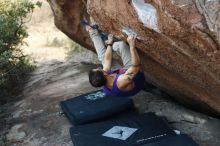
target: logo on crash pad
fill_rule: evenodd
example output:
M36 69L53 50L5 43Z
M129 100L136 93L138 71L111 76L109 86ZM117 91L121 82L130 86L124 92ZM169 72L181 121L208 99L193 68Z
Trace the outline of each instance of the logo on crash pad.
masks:
M113 127L107 131L103 134L101 135L103 136L116 139L125 140L127 139L134 133L139 129L135 128L125 127L119 126L115 126Z
M103 92L99 91L99 92L89 94L84 97L88 100L95 100L100 99L105 97L107 95Z

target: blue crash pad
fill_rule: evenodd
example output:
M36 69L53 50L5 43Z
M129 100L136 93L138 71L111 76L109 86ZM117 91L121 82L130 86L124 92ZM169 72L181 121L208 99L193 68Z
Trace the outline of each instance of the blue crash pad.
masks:
M132 99L131 99L127 97L112 97L108 96L100 90L99 91L95 91L90 93L85 94L75 97L69 99L60 103L61 108L65 114L72 124L77 125L85 124L86 123L90 122L94 122L111 116L129 110L133 109L134 107Z
M152 113L147 113L149 114L145 114L136 116L128 117L123 119L111 121L106 121L89 124L73 127L70 130L71 139L72 139L74 146L136 146L156 141L167 138L171 136L175 136L176 134L174 132L167 124L164 120Z
M150 143L142 145L140 146L199 146L199 145L195 143L192 139L187 136L188 135L180 134L182 135L173 136L157 141Z

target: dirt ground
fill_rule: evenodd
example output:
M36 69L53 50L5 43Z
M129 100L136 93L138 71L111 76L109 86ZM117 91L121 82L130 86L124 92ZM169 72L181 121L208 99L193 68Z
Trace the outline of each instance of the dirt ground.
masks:
M71 125L65 117L60 115L61 109L60 111L59 102L66 99L85 93L96 90L88 83L88 70L96 65L88 63L54 61L50 61L46 63L42 63L32 75L23 92L23 99L15 103L11 108L11 115L7 120L10 125L10 130L7 135L8 145L13 146L72 146L72 144L69 133L69 129ZM157 115L164 116L171 122L173 127L178 130L189 135L198 143L202 146L220 146L220 120L197 113L183 107L161 96L158 96L154 94L143 91L134 97L135 106L141 113L150 112L155 112Z

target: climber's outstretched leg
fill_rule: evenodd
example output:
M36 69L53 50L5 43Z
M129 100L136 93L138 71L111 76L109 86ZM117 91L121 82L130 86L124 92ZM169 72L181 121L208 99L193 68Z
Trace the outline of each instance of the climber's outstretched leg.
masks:
M113 51L116 51L119 56L121 57L123 64L123 68L128 69L131 65L131 56L129 46L123 41L118 41L120 42L115 42L113 45Z
M88 31L93 43L97 53L98 57L98 58L102 63L103 66L104 64L104 59L106 48L104 43L97 29L93 29L92 27L88 26L86 26L87 31Z

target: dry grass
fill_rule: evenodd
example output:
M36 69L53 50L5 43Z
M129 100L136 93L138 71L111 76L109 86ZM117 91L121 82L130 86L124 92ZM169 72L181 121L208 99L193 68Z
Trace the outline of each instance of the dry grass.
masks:
M30 55L38 62L52 60L54 59L59 60L65 60L65 59L67 55L67 50L63 45L64 40L68 39L63 33L56 28L54 24L53 15L49 5L45 0L37 0L43 3L41 8L36 8L33 13L31 18L31 21L26 24L26 25L28 29L29 36L26 40L28 46L24 47L24 50L25 54L29 54ZM36 3L36 0L32 1Z
M36 8L33 13L30 20L32 20L26 24L26 25L28 29L29 36L26 40L28 46L24 46L24 53L32 56L36 62L46 62L52 60L65 61L66 59L70 59L74 61L85 61L89 62L98 63L97 57L95 54L88 50L81 47L71 40L64 34L59 30L58 30L54 24L54 19L53 14L49 5L45 0L32 0L32 2L34 2L38 1L42 2L42 7L40 8Z

